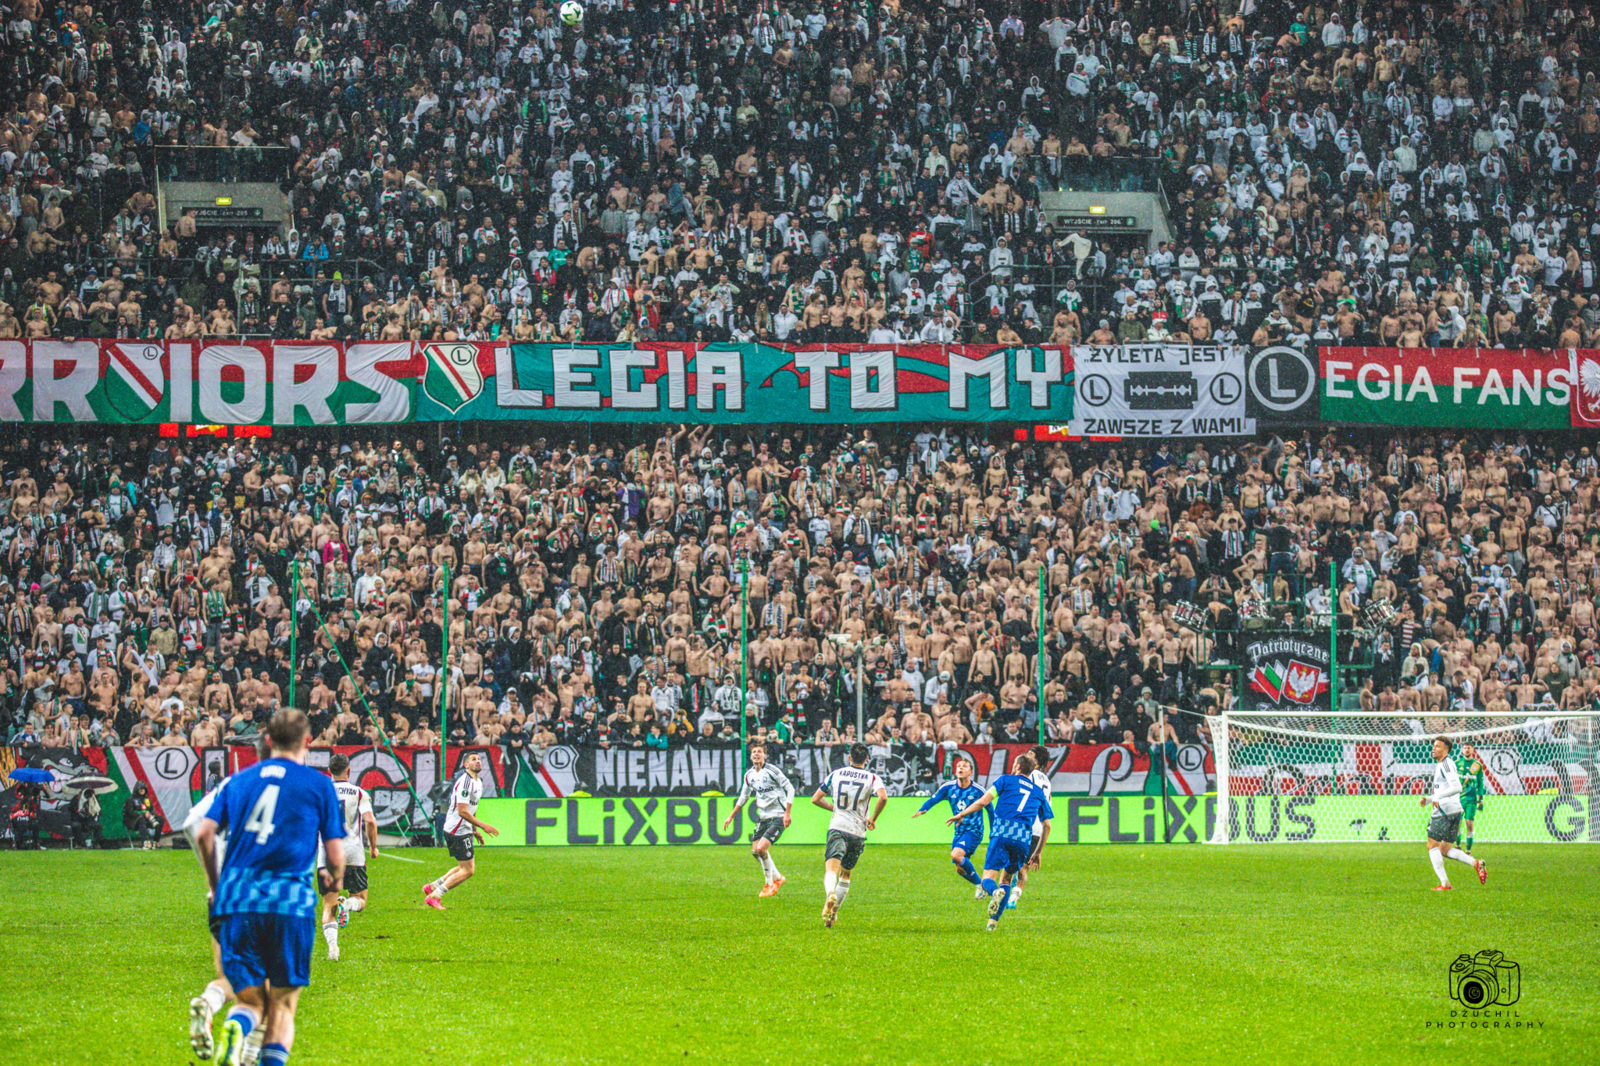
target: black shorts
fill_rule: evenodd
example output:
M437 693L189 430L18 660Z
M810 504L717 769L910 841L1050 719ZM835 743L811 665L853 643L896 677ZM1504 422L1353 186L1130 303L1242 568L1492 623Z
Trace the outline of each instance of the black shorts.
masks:
M1456 843L1459 838L1459 830L1462 814L1447 814L1435 808L1428 824L1427 835L1430 840L1448 843Z
M220 933L224 919L220 916L210 913L208 907L208 927L211 938L215 941L220 941Z
M866 844L866 839L830 829L827 835L825 855L825 860L839 859L842 870L849 871L857 864Z
M464 834L445 834L446 844L450 856L458 862L473 861L475 840L471 832Z
M344 870L343 881L343 888L346 893L353 894L368 890L368 878L367 867L363 865L347 865Z
M777 843L785 829L782 817L777 817L760 820L752 837L752 842L764 839L771 843Z

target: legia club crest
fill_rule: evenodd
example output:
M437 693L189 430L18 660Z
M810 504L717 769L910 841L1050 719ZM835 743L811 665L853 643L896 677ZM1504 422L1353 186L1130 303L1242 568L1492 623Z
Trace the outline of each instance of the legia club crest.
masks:
M426 366L423 387L427 396L453 413L458 411L482 393L484 384L483 377L478 367L476 346L466 343L430 344L424 348Z

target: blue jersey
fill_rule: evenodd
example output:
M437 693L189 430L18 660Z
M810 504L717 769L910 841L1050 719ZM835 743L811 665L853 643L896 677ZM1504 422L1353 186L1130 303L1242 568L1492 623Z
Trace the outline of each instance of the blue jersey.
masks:
M1006 773L990 782L997 798L989 805L993 816L991 837L1018 840L1025 843L1032 839L1033 825L1036 819L1043 820L1054 819L1048 793L1039 785L1026 776Z
M215 915L252 913L303 916L315 915L319 897L312 880L318 836L330 841L346 836L340 804L330 778L296 762L275 758L250 767L232 776L219 792L207 817L228 834L228 847L213 905Z
M982 797L985 791L974 783L963 788L953 779L941 785L926 801L921 807L920 811L927 811L942 801L948 801L952 814L958 814L968 806ZM956 824L956 836L975 832L981 840L984 830L984 819L981 809Z

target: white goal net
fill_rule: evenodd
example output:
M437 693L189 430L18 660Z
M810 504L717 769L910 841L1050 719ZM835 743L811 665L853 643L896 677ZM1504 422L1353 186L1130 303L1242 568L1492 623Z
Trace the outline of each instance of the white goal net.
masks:
M1481 765L1481 788L1471 825L1476 842L1600 842L1600 783L1596 777L1597 751L1600 747L1600 712L1566 712L1553 709L1547 716L1465 722L1474 728L1428 733L1417 719L1356 712L1327 712L1292 716L1231 713L1211 719L1218 795L1210 843L1327 842L1421 842L1430 814L1419 802L1430 790L1433 771L1432 742L1437 735L1451 738L1456 758L1471 750Z

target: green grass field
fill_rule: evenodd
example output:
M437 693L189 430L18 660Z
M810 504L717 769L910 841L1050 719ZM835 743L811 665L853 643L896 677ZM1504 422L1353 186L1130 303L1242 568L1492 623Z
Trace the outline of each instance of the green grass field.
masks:
M982 908L937 848L869 846L835 929L821 928L820 847L779 847L774 854L790 882L776 899L758 900L759 869L742 848L480 850L478 878L448 896L445 914L421 906L419 885L447 864L442 851L401 851L426 865L373 859L373 904L342 933L343 962L325 963L319 939L312 986L302 998L293 1063L383 1064L618 1063L1223 1063L1592 1063L1600 1028L1596 949L1600 944L1599 851L1578 845L1480 848L1492 864L1487 887L1454 863L1455 893L1427 892L1433 876L1421 846L1057 847L997 934L985 933ZM211 976L198 869L189 853L0 853L5 966L0 975L0 1062L21 1063L187 1063L186 1004ZM1512 1030L1428 1028L1451 1019L1447 972L1456 954L1494 947L1521 964L1522 992Z

